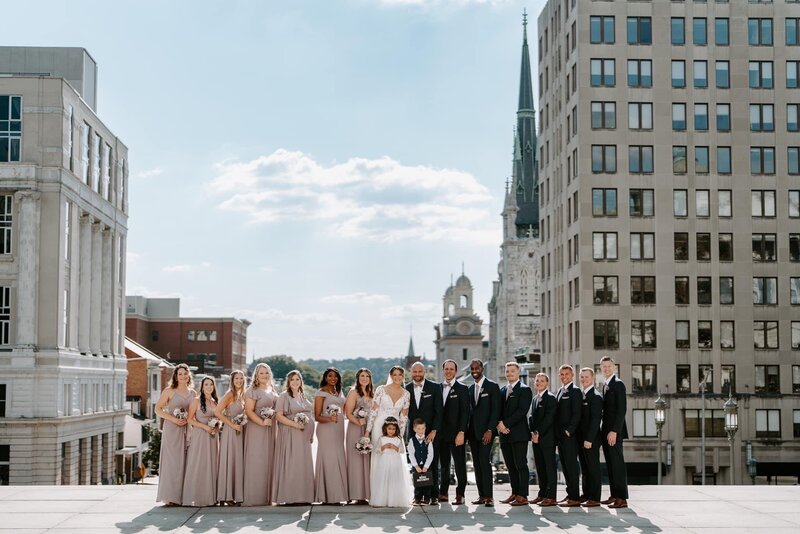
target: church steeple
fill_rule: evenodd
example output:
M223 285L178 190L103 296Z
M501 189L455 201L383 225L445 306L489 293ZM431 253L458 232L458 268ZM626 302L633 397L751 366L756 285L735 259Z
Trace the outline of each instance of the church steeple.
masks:
M523 39L519 91L515 148L515 160L516 184L514 191L519 211L516 218L517 233L518 237L527 237L534 233L538 235L539 220L538 213L538 172L536 158L537 141L536 136L535 113L529 50L527 39L527 13L523 11ZM531 228L536 229L532 233Z
M416 356L414 349L413 341L413 337L411 336L410 335L408 351L407 355L408 357L412 357Z

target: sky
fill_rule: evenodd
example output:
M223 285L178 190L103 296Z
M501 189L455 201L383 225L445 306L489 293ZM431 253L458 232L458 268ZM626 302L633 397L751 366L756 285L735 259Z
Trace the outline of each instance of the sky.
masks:
M444 291L463 269L474 285L474 308L486 324L502 239L501 213L506 179L510 176L521 55L523 7L529 12L531 57L536 58L535 22L545 0L427 0L211 1L203 0L115 2L80 0L31 0L4 5L5 26L3 44L19 46L77 46L86 48L98 64L98 116L129 148L130 179L126 294L150 297L180 297L183 317L238 317L252 322L248 332L248 358L288 353L298 359L404 356L412 332L417 353L435 357L433 325L442 320Z

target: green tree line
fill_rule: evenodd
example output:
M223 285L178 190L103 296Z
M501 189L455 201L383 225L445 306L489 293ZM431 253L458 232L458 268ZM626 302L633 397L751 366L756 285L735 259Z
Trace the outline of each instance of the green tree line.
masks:
M299 370L303 376L304 383L314 388L318 388L323 371L329 367L336 367L342 375L342 380L345 391L355 383L355 374L359 368L368 368L372 373L376 386L384 383L392 365L402 365L402 358L368 358L362 357L339 360L313 359L296 361L293 357L286 355L275 355L256 359L249 364L248 375L252 375L253 370L258 363L267 363L273 372L276 382L282 382L288 372L294 369Z

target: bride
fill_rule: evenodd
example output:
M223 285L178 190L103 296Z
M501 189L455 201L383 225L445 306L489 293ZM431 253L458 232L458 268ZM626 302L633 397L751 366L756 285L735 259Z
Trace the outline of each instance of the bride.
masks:
M386 385L377 388L370 413L367 429L373 446L371 462L371 491L370 502L371 506L407 507L413 497L413 488L406 458L406 447L403 440L407 423L410 399L410 395L403 386L405 370L399 366L393 366L390 371ZM382 450L381 442L386 442L387 438L384 434L384 423L387 418L393 418L399 422L399 432L393 437L392 442L399 443L399 451L393 447ZM400 484L397 479L398 471L403 478ZM398 462L403 466L398 469ZM391 420L388 426L393 426Z

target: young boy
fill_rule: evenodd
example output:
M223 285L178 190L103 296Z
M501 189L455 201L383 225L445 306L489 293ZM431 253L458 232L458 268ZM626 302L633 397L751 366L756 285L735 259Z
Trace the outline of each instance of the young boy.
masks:
M434 456L433 444L425 441L426 433L426 423L421 419L418 418L413 421L413 428L415 435L410 438L407 447L409 461L417 473L426 473L430 467ZM414 489L414 505L430 504L433 489L433 485Z

